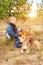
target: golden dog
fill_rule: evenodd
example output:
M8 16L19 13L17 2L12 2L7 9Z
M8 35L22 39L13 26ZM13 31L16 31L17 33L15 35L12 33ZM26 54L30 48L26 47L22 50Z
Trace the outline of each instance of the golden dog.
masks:
M24 36L22 36L19 38L22 44L21 51L21 53L24 53L25 50L27 54L28 52L29 54L29 49L30 45L29 40L25 37L27 36L22 35Z
M27 34L27 30L22 30L22 32L19 32L20 37L19 38L22 44L21 51L21 53L24 53L25 50L27 54L28 53L29 53L30 44L29 41L29 35L28 37L29 31Z
M35 45L38 50L40 50L41 45L39 41L35 39L34 38L34 34L29 31L25 30L24 30L18 34L22 35L19 37L19 38L22 43L21 53L25 53L24 52L25 49L26 53L29 53L30 47L30 46Z

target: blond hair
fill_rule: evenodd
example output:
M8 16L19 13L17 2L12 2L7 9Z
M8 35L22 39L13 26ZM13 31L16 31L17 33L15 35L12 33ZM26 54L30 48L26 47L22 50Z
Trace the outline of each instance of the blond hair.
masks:
M16 21L16 17L12 16L10 17L9 17L8 21L11 23L15 23Z

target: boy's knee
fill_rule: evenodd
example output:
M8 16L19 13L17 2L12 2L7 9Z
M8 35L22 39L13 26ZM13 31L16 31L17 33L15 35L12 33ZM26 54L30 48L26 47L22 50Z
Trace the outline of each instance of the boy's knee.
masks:
M18 39L18 33L13 32L12 35L12 36L14 39Z
M19 38L18 37L18 34L16 32L15 34L15 39Z

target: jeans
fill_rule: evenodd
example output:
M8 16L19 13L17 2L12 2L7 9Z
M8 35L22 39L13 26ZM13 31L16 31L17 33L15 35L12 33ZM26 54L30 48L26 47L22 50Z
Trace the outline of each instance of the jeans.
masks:
M17 48L21 48L20 41L18 38L18 32L15 32L13 29L13 28L9 23L6 30L6 35L9 40L10 38L10 37L17 40L15 40L15 45Z

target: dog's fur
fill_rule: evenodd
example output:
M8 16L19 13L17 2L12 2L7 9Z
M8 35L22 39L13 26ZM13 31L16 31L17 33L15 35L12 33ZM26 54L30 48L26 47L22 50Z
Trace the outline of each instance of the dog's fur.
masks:
M29 53L30 44L29 39L29 35L28 37L29 31L27 34L27 30L24 30L18 34L21 35L19 38L22 43L21 52L22 53L23 53L25 49L26 53Z
M37 51L38 50L40 50L41 46L40 42L39 41L35 39L35 40L31 42L36 46Z
M25 39L27 38L23 35L24 36L21 36L20 40L22 44L21 51L21 53L23 53L25 49L26 53L29 53L29 50L30 44L28 39Z
M28 30L28 33L26 29L26 31L23 30L21 34L20 32L21 36L20 38L19 38L22 43L21 53L25 52L24 51L25 49L27 54L28 52L29 54L30 46L35 45L36 45L36 47L39 51L41 46L41 45L39 41L35 39L34 40L34 36L31 32L30 34Z

